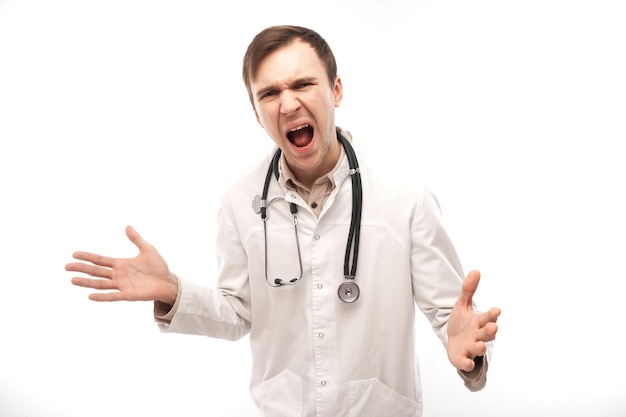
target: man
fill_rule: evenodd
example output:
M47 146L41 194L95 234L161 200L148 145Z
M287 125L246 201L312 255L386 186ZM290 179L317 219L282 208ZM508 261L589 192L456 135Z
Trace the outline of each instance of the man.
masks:
M474 311L472 298L479 282L479 273L473 270L463 281L461 264L441 223L437 200L427 189L382 183L367 165L358 165L349 133L335 125L335 109L342 102L342 84L331 49L316 32L302 27L280 26L267 28L255 37L244 56L243 76L257 121L277 145L277 152L269 156L231 188L222 199L218 219L217 251L220 262L217 288L212 290L176 277L159 254L129 225L126 236L139 248L139 255L132 259L115 259L79 251L73 256L81 262L67 264L66 270L88 274L93 278L73 277L72 284L104 291L89 295L95 301L155 300L155 317L163 331L188 333L235 340L249 333L253 358L251 395L263 416L420 416L422 408L421 390L416 363L414 333L415 304L424 312L446 348L451 362L470 390L482 389L486 380L488 344L496 338L498 307L481 314ZM255 195L255 211L249 205Z

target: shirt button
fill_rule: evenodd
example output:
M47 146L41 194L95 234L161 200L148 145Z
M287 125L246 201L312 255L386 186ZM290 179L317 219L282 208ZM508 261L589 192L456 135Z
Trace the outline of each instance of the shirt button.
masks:
M319 338L324 338L324 333L319 333L318 337L319 335Z
M321 284L317 284L317 289L322 289L323 287L323 285Z
M324 387L325 385L326 387L327 382L325 381L321 381L320 385Z
M311 205L312 208L315 209L319 206L318 205L316 202L313 202Z
M320 238L320 235L315 235L314 239L316 240L320 240L321 236Z
M296 198L296 194L291 194L291 198L295 199Z

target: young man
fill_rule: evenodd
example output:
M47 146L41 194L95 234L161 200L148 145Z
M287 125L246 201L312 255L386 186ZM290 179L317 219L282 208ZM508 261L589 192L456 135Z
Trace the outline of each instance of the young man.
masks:
M441 223L437 200L427 189L379 182L378 177L356 158L350 134L335 125L335 108L341 104L343 92L332 51L318 33L302 27L283 26L266 28L253 39L244 58L243 76L257 121L277 145L277 152L268 156L224 195L219 210L217 245L220 266L217 289L209 289L176 277L156 250L128 226L127 236L141 251L134 259L115 259L84 252L73 254L79 262L68 264L65 269L93 276L72 278L73 284L102 291L89 295L95 301L155 300L155 316L163 331L188 333L235 340L249 333L253 359L251 394L262 415L270 417L317 416L421 416L421 389L416 364L414 331L415 305L420 308L447 349L449 359L470 390L482 389L486 381L488 344L496 338L498 307L483 313L475 313L472 298L479 282L479 273L473 270L463 281L461 264Z

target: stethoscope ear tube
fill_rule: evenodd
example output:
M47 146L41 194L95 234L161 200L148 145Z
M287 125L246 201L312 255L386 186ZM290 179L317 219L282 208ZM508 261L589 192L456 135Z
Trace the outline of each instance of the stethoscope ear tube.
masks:
M280 147L275 153L273 157L267 172L264 184L262 195L260 199L260 202L256 203L258 195L253 202L253 206L256 212L261 214L261 218L265 220L267 216L267 196L269 189L269 184L271 180L272 174L274 172L277 181L279 177L278 162L280 158L281 152ZM258 210L256 205L254 204L258 204Z
M278 287L284 285L294 285L303 277L303 267L297 226L298 222L297 215L297 205L294 203L289 203L291 213L293 217L293 222L299 266L299 276L293 278L289 280L284 280L280 278L275 278L271 280L268 276L268 245L267 222L268 218L267 214L263 219L264 237L264 253L265 259L264 263L265 271L265 279L268 284L273 287ZM271 204L282 198L279 197L275 197L270 201L263 205L263 209L268 210ZM254 206L258 196L256 196L252 206Z

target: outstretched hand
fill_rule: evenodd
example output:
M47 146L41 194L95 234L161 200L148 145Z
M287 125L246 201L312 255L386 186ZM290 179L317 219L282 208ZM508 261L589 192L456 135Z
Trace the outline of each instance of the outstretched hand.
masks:
M74 252L73 258L83 262L68 263L65 267L66 271L79 272L92 277L73 277L71 281L73 285L100 290L89 295L90 299L96 301L161 301L168 304L173 305L176 299L178 282L176 277L169 270L168 265L156 249L142 238L132 227L128 226L126 230L126 234L130 241L138 247L140 253L134 258L113 258L86 252Z
M447 351L450 362L460 371L469 372L473 371L475 366L474 358L482 356L486 353L486 343L495 339L498 328L496 321L502 310L495 307L484 313L474 312L472 300L480 280L480 273L472 270L463 281L461 294L454 305L448 324L448 340Z

